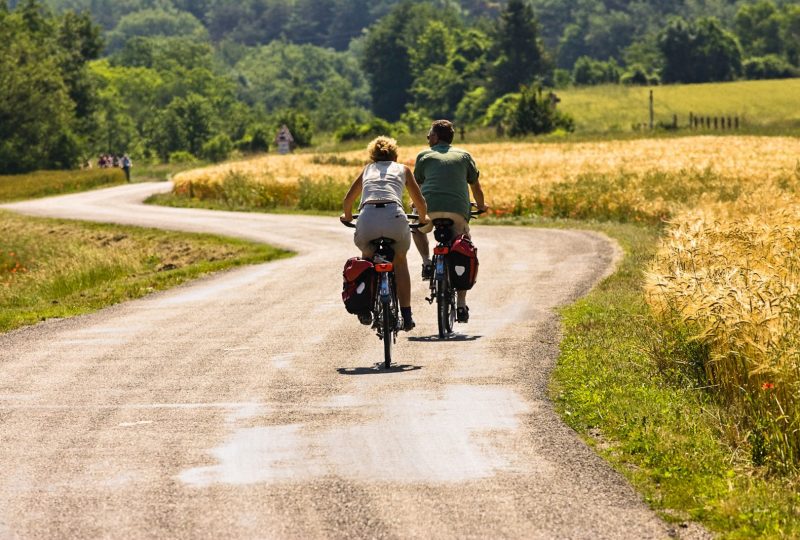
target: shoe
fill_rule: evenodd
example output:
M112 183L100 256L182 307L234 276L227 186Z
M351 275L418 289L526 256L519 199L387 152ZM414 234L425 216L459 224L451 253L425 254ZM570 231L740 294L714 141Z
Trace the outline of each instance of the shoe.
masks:
M358 316L359 322L363 325L370 325L372 322L372 313L370 312L362 312L364 313L359 313Z
M430 280L433 276L433 265L431 261L427 263L423 262L421 276L423 280Z
M462 323L467 323L469 319L469 308L466 306L462 307L457 308L456 318L457 322Z
M415 328L415 322L410 318L409 318L403 321L403 329L405 332L409 332Z

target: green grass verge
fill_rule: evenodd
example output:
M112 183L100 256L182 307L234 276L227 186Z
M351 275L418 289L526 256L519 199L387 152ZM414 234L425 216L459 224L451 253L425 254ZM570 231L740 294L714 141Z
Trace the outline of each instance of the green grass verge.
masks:
M32 173L18 175L0 176L0 202L6 202L29 199L74 192L84 191L101 187L124 184L126 180L122 169L110 169L75 170L63 171L40 171Z
M52 318L67 317L86 313L123 301L140 297L157 290L166 289L208 273L236 266L263 262L288 256L289 252L268 246L235 239L199 234L169 232L153 229L26 217L0 211L0 332Z
M800 478L770 477L765 470L751 466L748 452L729 436L731 426L709 393L688 383L682 375L662 372L654 360L654 347L679 358L692 356L684 336L660 336L642 295L643 271L654 254L659 236L658 228L635 225L517 218L491 221L496 223L593 229L616 239L626 252L615 274L605 280L584 298L562 310L564 333L559 361L551 382L551 396L564 420L634 485L653 508L669 521L698 521L724 538L771 538L800 537Z

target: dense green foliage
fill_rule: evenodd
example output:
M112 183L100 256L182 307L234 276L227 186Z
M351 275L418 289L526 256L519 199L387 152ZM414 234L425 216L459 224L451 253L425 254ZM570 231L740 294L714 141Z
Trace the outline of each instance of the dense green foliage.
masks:
M201 0L25 0L21 2L0 0L0 91L0 172L19 172L42 168L68 168L102 153L129 153L140 163L151 160L225 159L234 153L267 150L278 127L291 120L298 146L311 144L314 133L339 134L338 139L371 136L380 119L391 122L392 132L419 131L434 118L451 118L464 126L499 126L499 132L514 133L509 118L521 115L519 96L521 87L613 84L644 85L662 82L701 82L792 77L800 74L800 6L785 0L737 0L727 3L617 2L610 0L557 1L553 0L437 0L429 3L418 0ZM536 123L532 116L522 123Z

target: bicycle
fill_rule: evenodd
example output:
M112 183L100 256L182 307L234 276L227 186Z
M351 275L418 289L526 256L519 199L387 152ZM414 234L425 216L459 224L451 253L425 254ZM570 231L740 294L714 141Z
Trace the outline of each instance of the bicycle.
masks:
M457 290L451 285L449 253L455 236L452 227L454 223L452 219L446 218L436 218L432 220L434 228L434 237L438 244L434 247L432 261L433 270L430 280L431 296L425 298L430 304L437 303L437 321L439 338L444 339L452 334L457 312ZM478 216L484 212L479 210L470 212L470 216Z
M394 257L393 240L385 237L380 237L369 242L375 249L372 259L375 271L378 275L378 285L372 308L373 326L379 339L383 340L384 348L384 364L386 369L390 369L392 347L402 326L396 288L393 261ZM355 223L342 221L345 226L352 228L356 227ZM410 229L418 228L423 224L409 224ZM409 214L405 216L410 219L417 219L418 215ZM358 214L353 214L353 222L358 218Z

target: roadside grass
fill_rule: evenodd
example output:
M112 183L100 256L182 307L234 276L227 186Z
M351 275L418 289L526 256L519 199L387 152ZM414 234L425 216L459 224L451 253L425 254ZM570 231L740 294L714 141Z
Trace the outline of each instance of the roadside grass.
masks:
M0 202L8 202L82 191L126 183L124 172L120 169L109 168L109 169L76 170L62 171L41 171L25 174L0 176Z
M690 378L686 371L662 369L656 357L668 354L672 365L693 362L706 351L689 339L685 329L658 326L642 294L646 270L655 255L661 233L657 226L519 217L514 218L489 218L485 223L598 230L619 242L625 253L615 273L592 290L586 297L561 310L564 332L559 360L551 381L551 396L564 420L636 487L654 509L669 522L697 521L723 538L777 538L800 537L800 475L774 476L764 467L753 466L747 439L741 434L712 393Z
M27 217L0 210L0 333L48 319L74 316L175 286L208 273L242 265L264 262L289 256L290 252L242 240L201 234L180 233L133 227Z
M649 91L653 89L655 121L671 124L673 115L678 115L679 126L688 126L689 113L711 117L729 117L739 116L742 128L746 131L753 130L775 129L784 134L790 129L797 130L800 126L800 109L797 105L797 97L800 93L800 79L785 79L781 80L743 81L718 83L671 85L648 87L617 85L606 85L560 89L556 91L561 100L558 108L574 117L579 132L608 132L631 131L633 125L649 122ZM709 130L715 134L724 133L728 130Z

